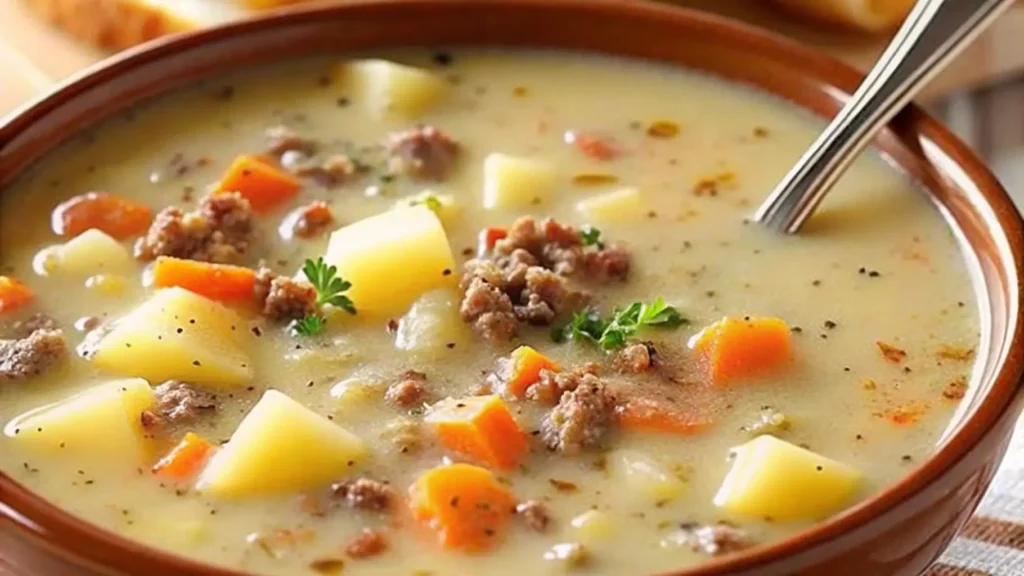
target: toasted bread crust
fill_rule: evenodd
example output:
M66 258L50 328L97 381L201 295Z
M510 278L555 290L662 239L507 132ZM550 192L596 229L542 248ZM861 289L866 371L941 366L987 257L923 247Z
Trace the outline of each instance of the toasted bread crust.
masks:
M135 0L21 0L47 21L80 39L106 49L119 50L168 34L193 28L197 25L172 14L153 8Z
M772 0L777 4L791 12L812 20L828 23L844 28L863 32L878 33L889 31L899 26L913 5L914 0Z

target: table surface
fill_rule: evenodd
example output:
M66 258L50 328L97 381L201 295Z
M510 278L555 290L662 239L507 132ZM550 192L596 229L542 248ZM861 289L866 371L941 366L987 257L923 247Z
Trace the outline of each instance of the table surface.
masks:
M925 576L1018 576L1024 574L1024 435L1018 434L990 491L975 516L939 562ZM0 116L48 89L56 82L97 62L105 55L99 51L86 47L38 22L27 13L18 0L0 0ZM935 98L953 91L971 88L1011 75L1024 73L1024 49L1020 40L1024 33L1024 5L1019 4L1010 10L1000 21L932 83L923 98ZM763 4L744 0L723 0L713 3L702 0L677 0L679 4L703 7L773 29L828 52L863 69L869 67L886 42L886 38L870 38L814 28L782 18Z
M98 61L105 55L101 52L85 46L37 21L18 0L0 0L0 114L7 112L50 87L53 83ZM1004 15L925 90L922 98L934 98L955 90L976 86L1010 75L1024 72L1024 52L1018 40L1024 35L1024 3L1018 3ZM759 0L672 0L677 4L714 11L780 32L833 55L863 69L869 68L889 38L840 32L785 17Z

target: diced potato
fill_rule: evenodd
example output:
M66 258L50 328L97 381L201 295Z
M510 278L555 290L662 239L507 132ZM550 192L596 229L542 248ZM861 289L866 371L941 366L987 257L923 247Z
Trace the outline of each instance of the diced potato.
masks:
M337 266L339 276L351 282L352 286L346 294L353 300L359 315L378 317L405 312L413 301L430 289L455 285L455 264L446 234L437 216L426 207L418 206L407 209L387 211L336 230L331 236L325 258L327 263Z
M597 510L589 510L572 518L570 524L575 530L579 540L585 543L593 543L606 540L611 536L614 530L615 524L607 513Z
M483 206L488 209L504 209L525 208L542 202L553 194L557 185L557 178L555 168L548 163L540 160L516 157L498 153L491 153L485 158L483 167L484 177Z
M416 206L424 206L429 208L435 212L444 225L450 226L458 216L461 210L452 194L439 194L429 189L417 194L399 199L396 203L396 208Z
M99 274L86 278L85 287L94 292L106 296L118 296L123 294L127 286L127 282L123 276L112 274Z
M243 420L227 444L216 453L200 476L197 488L212 495L223 497L247 497L300 491L320 486L343 477L368 455L367 446L362 440L341 427L278 391L269 389Z
M91 358L94 364L104 369L139 376L155 382L174 379L215 386L235 386L248 382L253 375L250 360L243 347L249 332L239 314L220 304L183 289L174 287L161 290L118 322L109 334L103 337Z
M620 477L630 493L642 498L651 503L669 502L681 496L685 488L683 480L673 474L668 467L645 455L637 452L623 450L611 455L608 461L614 466L613 470Z
M769 517L778 521L813 520L824 518L842 509L853 497L861 480L861 474L849 466L768 435L763 435L735 449L732 467L722 484L715 498L715 504L733 513L755 517Z
M116 240L98 229L89 229L55 249L56 260L51 263L54 273L82 276L90 276L100 274L115 274L129 271L136 265L127 248Z
M454 348L461 349L467 345L470 340L470 331L459 315L459 298L452 288L441 288L426 293L414 303L407 314L400 320L395 343L397 348L428 357L438 357Z
M600 223L637 221L645 217L649 211L647 204L639 190L635 188L625 188L619 190L598 195L582 200L577 204L577 208L587 220Z
M131 454L136 454L135 466L145 453L145 442L141 419L142 412L153 407L156 400L150 385L144 379L134 378L108 382L88 389L57 403L33 410L9 422L4 429L5 435L32 449L93 458L124 458Z
M361 376L353 376L344 379L333 385L330 390L330 395L336 402L339 411L355 411L365 407L382 398L384 391L385 383L369 377Z
M447 90L446 82L429 71L380 59L364 59L344 63L340 70L342 77L359 100L365 101L369 109L380 115L395 114L407 117L417 116L438 102Z

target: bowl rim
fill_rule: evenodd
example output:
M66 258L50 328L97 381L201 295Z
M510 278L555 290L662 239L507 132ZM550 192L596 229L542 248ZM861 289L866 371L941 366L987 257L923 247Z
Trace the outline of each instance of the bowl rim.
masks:
M1009 267L1010 321L1006 328L1009 337L991 389L960 427L931 456L894 483L851 508L785 538L673 573L679 576L712 576L763 566L812 549L888 515L888 511L937 483L945 474L981 444L996 423L1013 412L1020 399L1024 378L1024 318L1020 304L1024 258L1024 221L999 181L968 146L914 104L900 115L901 123L911 123L913 132L924 135L955 161L990 213L987 217L1005 237L1012 262L1002 254L996 260ZM350 0L341 4L316 3L159 39L120 53L68 78L49 92L0 119L0 162L4 148L19 134L81 94L172 55L177 51L268 29L312 21L328 13L334 18L389 12L407 7L466 7L468 0ZM21 533L50 549L102 569L114 568L109 562L115 557L131 556L117 566L159 566L174 573L208 576L250 576L242 572L206 563L150 546L94 525L56 507L0 471L0 528L6 521ZM692 9L649 2L622 2L618 0L490 0L478 4L475 9L499 7L521 10L588 10L646 23L663 18L681 25L706 27L741 44L744 48L769 51L772 60L797 66L809 64L822 87L848 94L859 82L863 74L829 56L807 49L794 41L752 25ZM933 162L918 151L914 156L929 165ZM807 104L793 103L806 111Z

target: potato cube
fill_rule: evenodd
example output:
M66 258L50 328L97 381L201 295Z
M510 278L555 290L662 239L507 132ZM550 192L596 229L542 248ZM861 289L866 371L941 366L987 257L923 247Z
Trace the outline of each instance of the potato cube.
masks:
M33 410L10 421L3 430L5 435L34 450L94 458L124 458L127 453L137 455L134 465L138 465L145 453L144 431L141 422L142 412L153 407L156 400L150 385L142 378L113 381L89 388L62 401Z
M57 260L55 268L58 273L81 276L126 272L134 269L135 263L127 248L109 235L97 229L89 229L59 247L56 251Z
M426 207L417 206L406 209L387 211L336 230L331 236L325 258L326 263L337 266L339 276L353 284L347 293L354 303L359 315L366 315L374 318L404 313L415 300L428 290L455 284L455 264L446 234L437 216Z
M653 459L639 452L623 450L611 455L608 460L614 466L614 470L628 488L629 493L633 494L651 503L665 503L676 499L682 494L685 488L684 482L674 474L668 467Z
M379 116L393 114L405 117L413 117L419 115L438 102L447 90L447 84L443 79L426 70L381 59L364 59L343 63L340 72L343 80L360 100L365 102L369 109Z
M557 184L556 172L553 166L546 162L538 160L511 156L493 152L484 159L484 181L483 204L486 209L506 209L525 208L543 202L555 191Z
M343 477L368 456L367 446L363 441L343 428L276 390L268 390L242 421L227 444L214 455L200 476L197 488L212 495L233 498L296 492L317 487Z
M364 409L373 403L382 399L386 387L386 383L377 379L363 376L352 376L335 383L330 389L329 394L336 402L339 413L348 411L355 412Z
M414 303L407 314L400 320L395 343L397 348L423 356L433 358L441 356L455 348L461 349L466 346L470 339L470 331L459 315L459 298L452 288L440 288L426 293Z
M599 223L612 223L636 221L645 217L649 211L649 207L637 188L625 188L619 190L596 195L578 202L577 209L587 220Z
M424 206L434 211L437 215L444 225L451 225L458 216L460 212L460 208L451 194L439 194L431 190L425 190L420 193L399 199L396 203L396 208L416 206Z
M861 474L849 466L768 435L762 435L735 449L733 463L715 498L715 504L733 513L755 517L769 517L778 521L817 520L837 512L849 503L857 490L861 480Z
M250 360L243 348L249 333L245 323L236 312L218 303L177 287L159 290L147 301L117 322L111 332L101 339L90 359L100 368L142 377L154 382L174 379L215 386L236 386L248 382L253 375Z
M591 509L576 516L570 522L581 542L591 544L606 540L614 533L615 523L608 514L599 510L595 510Z

